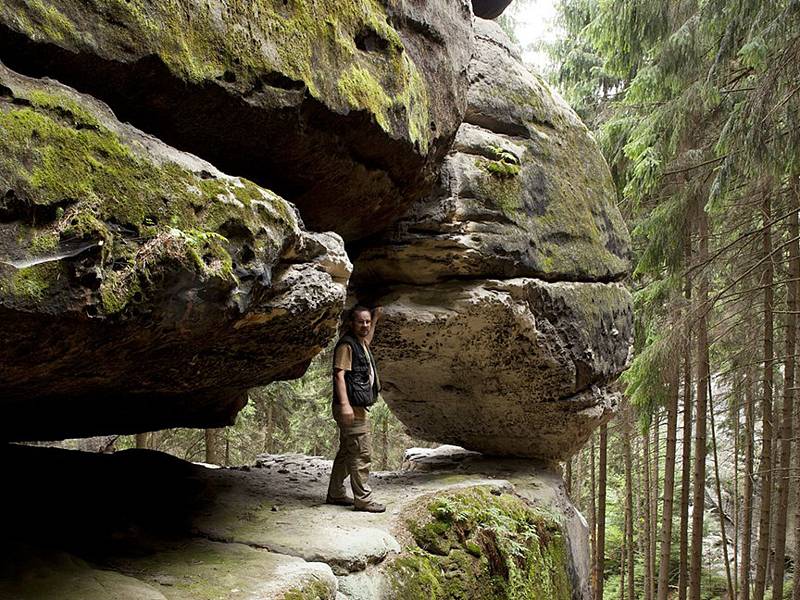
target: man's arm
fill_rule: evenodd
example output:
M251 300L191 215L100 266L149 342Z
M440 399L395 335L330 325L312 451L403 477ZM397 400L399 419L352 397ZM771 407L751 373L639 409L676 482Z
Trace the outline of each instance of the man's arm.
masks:
M342 424L346 426L352 425L354 417L354 413L347 394L345 379L345 371L342 369L335 369L333 381L338 406Z
M378 306L371 311L372 315L370 329L368 335L364 338L365 342L368 346L371 344L377 324L382 314L382 307Z

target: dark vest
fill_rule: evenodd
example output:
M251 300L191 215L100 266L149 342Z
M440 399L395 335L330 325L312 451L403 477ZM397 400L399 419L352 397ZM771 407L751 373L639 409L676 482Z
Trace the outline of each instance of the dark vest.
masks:
M352 365L350 371L345 371L345 383L349 401L351 406L368 407L374 404L381 389L376 365L370 349L365 352L363 345L351 334L344 334L337 343L336 350L343 344L347 344L351 347L352 355ZM374 382L370 388L369 375L370 363L374 374ZM335 387L333 403L337 403Z

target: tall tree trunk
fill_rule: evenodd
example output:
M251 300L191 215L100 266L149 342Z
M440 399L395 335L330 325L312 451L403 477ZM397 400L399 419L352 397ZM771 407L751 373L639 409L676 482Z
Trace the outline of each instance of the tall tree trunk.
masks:
M656 598L657 568L658 544L658 518L659 480L660 452L660 410L656 409L653 416L653 437L651 451L653 458L651 462L651 483L652 487L650 513L650 554L649 558L651 563L650 570L651 575L650 598Z
M150 449L152 444L152 434L148 432L143 433L137 433L135 437L135 447L141 449Z
M717 446L713 397L710 387L710 380L709 383L708 404L712 438L712 443L715 471L715 487L720 519L720 527L723 549L723 559L725 567L727 587L728 591L728 598L734 598L734 588L729 559L725 514L722 499L719 469L718 451Z
M596 596L597 600L603 600L605 557L605 538L606 504L607 462L607 425L603 424L600 428L598 483L597 540L597 546L596 551L597 555L596 566Z
M740 518L740 497L739 488L740 466L741 424L741 399L742 395L741 380L735 384L734 391L734 409L732 417L734 424L734 459L733 502L733 566L734 588L734 598L738 597L738 573Z
M625 600L625 561L627 558L627 550L625 547L625 535L623 534L621 543L619 549L619 600ZM628 522L628 510L625 506L623 521L622 530L627 532Z
M698 256L699 264L703 266L698 287L697 302L697 318L695 330L697 334L697 383L695 445L693 484L692 525L690 557L689 600L700 600L702 575L703 537L703 528L705 501L705 487L707 391L709 374L708 353L708 337L706 312L708 308L708 273L705 267L708 260L708 221L704 208L700 205L698 213L699 251Z
M205 462L209 464L219 464L221 463L219 436L219 429L205 429Z
M789 281L787 285L784 375L782 418L780 441L780 458L777 487L777 505L775 551L773 579L773 598L782 600L784 583L784 568L789 487L790 481L792 425L794 407L795 383L795 358L798 300L798 278L800 278L800 252L798 248L798 221L797 206L793 203L793 211L789 217L788 235L793 241L789 245Z
M780 394L776 395L775 387L773 387L772 425L772 433L773 438L771 458L772 456L772 486L770 520L769 549L767 556L767 561L765 591L765 598L773 594L767 594L767 590L771 589L772 585L772 576L774 564L776 532L776 518L778 507L778 498L777 489L779 477L778 472L780 467L779 462L779 439L781 424L782 399ZM773 366L777 366L777 359L773 362Z
M591 563L592 567L592 579L593 589L596 590L598 584L595 579L597 574L597 531L596 472L595 445L595 435L592 433L590 447L590 483L591 487L590 494L590 528L591 533L590 538Z
M644 497L643 502L643 528L645 544L643 549L644 569L644 600L653 600L652 591L652 582L654 574L652 568L651 552L652 546L651 513L652 503L651 496L652 492L650 470L651 459L650 438L649 426L641 436L643 445L642 466L642 473Z
M620 573L619 596L619 600L625 600L625 592L626 562L626 550L624 538L623 537L623 542L620 547ZM624 525L624 527L627 527L627 520Z
M752 533L753 491L754 429L754 402L752 370L747 368L744 392L745 396L745 431L744 468L744 485L742 507L742 517L741 521L742 533L739 584L739 600L750 600L750 586Z
M632 451L633 457L633 468L634 480L633 484L634 496L634 522L638 524L636 540L638 554L641 558L641 591L636 599L642 599L646 593L647 588L644 571L648 549L646 531L646 523L644 519L645 509L645 504L644 483L642 465L644 453L641 442L641 436L636 435L631 438ZM632 430L635 429L636 420L635 415L632 410Z
M681 474L681 489L680 508L678 600L686 600L688 587L688 513L691 478L692 405L692 326L690 318L686 318L685 325L683 355L683 403ZM687 302L691 301L692 293L691 279L687 275L684 287L684 294ZM687 240L685 252L687 264L691 262L691 242Z
M756 557L756 573L753 597L757 600L763 600L766 584L768 559L770 544L770 528L773 480L772 473L772 450L773 436L772 413L774 344L773 319L773 286L774 272L771 258L772 248L771 229L768 224L771 219L771 204L769 196L765 196L762 207L764 226L763 241L763 256L765 260L761 283L764 287L764 347L762 413L762 450L759 471L761 483L761 500L758 547Z
M264 452L270 454L274 452L274 415L273 400L266 400L266 422L264 432Z
M634 576L634 550L633 527L634 518L633 511L632 453L631 451L630 432L631 425L630 420L630 410L623 425L623 446L625 478L625 492L626 496L625 509L626 510L625 521L626 529L624 533L625 537L625 545L627 549L627 563L628 575L627 579L628 591L628 599L634 600L635 596L634 587L635 583Z
M795 562L794 573L793 600L800 600L800 485L796 485L795 516ZM795 173L792 180L792 207L796 214L800 203L800 180ZM794 455L795 473L800 473L800 447L796 446ZM795 416L794 429L795 433L800 433L800 410L798 410Z
M660 545L660 557L658 577L657 600L664 600L668 599L669 572L672 536L674 486L677 434L677 419L679 392L679 366L676 362L675 368L671 370L667 408L667 440L665 454L663 504Z

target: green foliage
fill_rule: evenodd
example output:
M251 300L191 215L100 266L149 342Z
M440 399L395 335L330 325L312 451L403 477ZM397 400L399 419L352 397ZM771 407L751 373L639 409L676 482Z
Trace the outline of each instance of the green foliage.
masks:
M632 404L639 409L644 428L650 424L650 417L654 411L666 402L668 382L665 377L665 367L674 357L674 350L668 340L651 330L642 350L636 354L629 369L622 375L622 379L627 385L626 393Z
M768 48L763 39L757 37L744 44L739 50L737 54L743 66L758 71L765 71L768 57Z
M588 29L597 17L599 8L598 3L592 0L561 0L556 4L559 12L558 24L567 34L553 44L545 48L553 61L559 66L550 76L551 82L560 88L565 98L581 117L591 125L597 117L602 103L612 94L620 82L603 66L603 58L588 38Z
M793 596L794 580L791 576L784 584L783 596L782 600L792 600ZM772 589L768 589L764 595L764 600L773 600L773 596Z
M710 322L710 348L715 400L729 402L732 408L717 416L718 433L731 436L743 401L740 387L747 384L757 401L760 390L752 384L761 351L755 334L762 291L760 276L761 228L770 224L775 248L789 240L783 214L789 214L789 199L797 193L800 164L800 3L790 0L773 2L713 0L694 2L643 0L561 0L558 4L564 36L550 51L559 65L554 81L594 131L613 173L621 207L632 234L635 269L630 281L635 297L635 340L633 361L622 382L643 431L661 413L687 340L701 314ZM618 598L620 581L619 539L624 504L612 490L607 507L606 598ZM775 306L783 302L789 273L785 266L783 248L770 257L776 272ZM702 577L704 598L718 598L726 594L724 577L706 567ZM686 284L696 289L699 277L708 281L712 305L702 306L683 298ZM700 261L696 223L702 210L710 223L709 259ZM609 487L614 490L622 469L611 443ZM773 223L769 223L759 210L763 198L771 198ZM636 552L636 586L640 590L642 574L640 551ZM781 347L783 331L777 326L775 348ZM737 391L722 398L728 381ZM704 520L707 528L714 529L716 517Z
M513 43L519 45L519 40L516 34L516 29L517 23L511 11L507 10L495 20Z
M679 300L697 211L704 209L713 220L740 219L729 235L736 236L741 223L754 222L748 214L737 216L729 210L746 194L784 193L787 177L800 170L800 133L796 125L800 104L796 83L800 78L800 6L795 2L768 3L711 1L700 3L612 0L562 0L558 5L565 37L550 50L560 66L556 83L597 129L600 144L611 166L634 243L635 268L632 283L636 290L636 352L633 365L625 379L637 406L651 409L664 399L662 378L652 372L664 372L665 360L678 347L670 340L681 321L690 317Z

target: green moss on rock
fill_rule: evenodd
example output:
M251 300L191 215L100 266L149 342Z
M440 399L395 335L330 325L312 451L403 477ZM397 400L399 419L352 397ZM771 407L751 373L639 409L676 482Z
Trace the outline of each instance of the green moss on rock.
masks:
M29 244L30 251L35 255L43 255L55 251L59 245L59 235L54 232L45 232L45 233L34 235Z
M30 14L30 20L26 19L21 20L27 25L28 33L35 33L39 31L43 34L45 38L60 42L65 41L73 41L78 39L78 33L74 24L68 19L50 2L45 3L40 0L30 0L28 3Z
M260 87L267 78L277 73L306 87L308 93L338 112L363 109L371 113L380 127L390 134L406 135L425 152L431 139L429 108L426 86L415 64L407 57L402 40L389 21L385 5L376 0L322 1L234 0L196 4L189 12L176 2L133 0L93 0L90 8L70 0L56 0L46 3L9 0L0 5L0 18L34 39L53 42L74 50L90 49L103 55L126 60L156 54L175 75L189 82L223 81L244 93ZM356 40L365 35L378 40L379 53L357 48ZM114 25L109 24L107 15L113 15ZM94 22L87 28L87 18Z
M513 220L517 219L523 204L522 196L524 189L519 177L520 167L503 160L491 161L479 156L476 160L476 165L487 173L477 185L482 197L493 204L500 211Z
M504 179L514 177L520 173L520 160L516 155L509 151L494 145L490 145L485 150L487 155L494 159L490 161L479 159L478 166L482 167L492 175Z
M370 72L362 67L353 64L350 70L346 71L339 80L337 85L340 93L352 107L362 110L367 110L376 116L377 122L386 130L391 130L391 124L388 117L388 110L391 105L391 100L383 88Z
M480 486L439 495L416 508L407 521L407 527L414 540L402 555L390 564L386 573L392 587L392 597L405 600L422 599L527 599L570 600L571 584L567 568L567 546L560 525L550 516L533 508L517 496Z
M93 108L76 100L76 96L47 88L15 89L15 102L0 100L0 187L12 190L32 212L27 218L30 234L19 240L23 253L37 258L57 251L61 243L72 243L78 240L94 241L101 247L99 305L107 315L121 312L135 295L145 295L154 272L179 264L181 268L194 271L199 282L215 277L230 288L237 284L231 253L234 246L221 230L230 225L247 237L253 253L268 262L277 256L287 234L297 230L297 218L282 199L248 181L218 175L198 174L179 164L150 155L142 146L92 112ZM58 278L44 276L44 265L5 272L0 278L2 295L33 302L44 297L45 289Z
M19 269L11 269L8 275L0 274L0 296L7 296L20 303L33 303L43 300L47 294L48 290L58 279L62 274L61 266L56 263L45 263Z
M509 178L518 175L520 171L520 167L514 164L510 164L504 161L491 161L486 167L490 173L501 178Z

